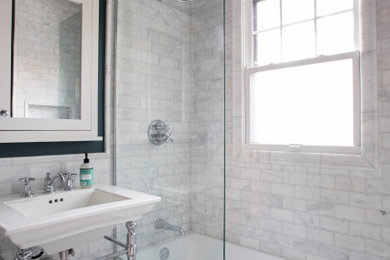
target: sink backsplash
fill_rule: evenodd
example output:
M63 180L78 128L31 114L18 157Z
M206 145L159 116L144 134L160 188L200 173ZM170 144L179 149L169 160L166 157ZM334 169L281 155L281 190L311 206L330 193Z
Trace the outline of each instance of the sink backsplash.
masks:
M8 158L0 159L0 196L3 196L13 194L21 194L23 191L23 185L19 180L19 178L26 177L32 177L36 179L32 186L33 193L38 193L43 191L43 182L47 172L49 172L53 175L66 172L79 174L79 168L83 158L83 154L78 155L50 156L15 158ZM108 184L112 184L112 158L107 154L90 154L91 162L95 169L95 183ZM56 183L57 190L61 190L63 186L63 183ZM78 175L75 179L76 187L79 187Z

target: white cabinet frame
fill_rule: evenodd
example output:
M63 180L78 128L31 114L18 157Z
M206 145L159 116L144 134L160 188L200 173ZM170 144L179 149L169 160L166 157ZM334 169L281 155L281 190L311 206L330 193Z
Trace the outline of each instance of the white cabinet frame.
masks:
M69 119L44 119L14 118L6 117L0 118L0 143L41 142L74 141L86 141L103 140L98 135L98 60L99 38L99 0L71 0L82 5L82 36L81 91L81 117L79 120ZM2 0L0 3L0 32L2 36L0 40L0 77L0 109L6 109L10 111L11 101L11 65L12 21L12 0Z

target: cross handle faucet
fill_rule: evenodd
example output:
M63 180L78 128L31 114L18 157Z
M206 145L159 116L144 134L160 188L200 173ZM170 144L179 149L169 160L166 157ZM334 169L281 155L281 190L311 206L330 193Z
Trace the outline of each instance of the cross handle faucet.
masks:
M60 174L64 177L65 185L64 190L67 191L75 190L75 186L74 179L77 175L76 173L63 173L65 174Z
M21 197L28 198L33 197L34 194L32 193L31 186L32 184L35 180L35 178L24 177L19 179L20 182L24 183L24 191L21 196Z

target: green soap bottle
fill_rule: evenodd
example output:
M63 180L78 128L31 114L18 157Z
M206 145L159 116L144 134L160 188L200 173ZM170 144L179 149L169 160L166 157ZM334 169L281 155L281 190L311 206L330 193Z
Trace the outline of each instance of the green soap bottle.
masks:
M84 162L80 167L80 186L82 189L87 188L89 188L93 186L93 167L89 162L88 154L86 152L85 154Z

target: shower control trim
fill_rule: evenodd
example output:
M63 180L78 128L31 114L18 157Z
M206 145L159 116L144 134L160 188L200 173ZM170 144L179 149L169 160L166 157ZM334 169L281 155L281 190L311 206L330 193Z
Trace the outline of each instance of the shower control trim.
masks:
M155 145L161 145L165 143L173 142L174 140L173 135L174 137L174 132L175 131L171 130L170 126L163 121L161 120L156 120L152 121L148 128L148 137L151 143Z

